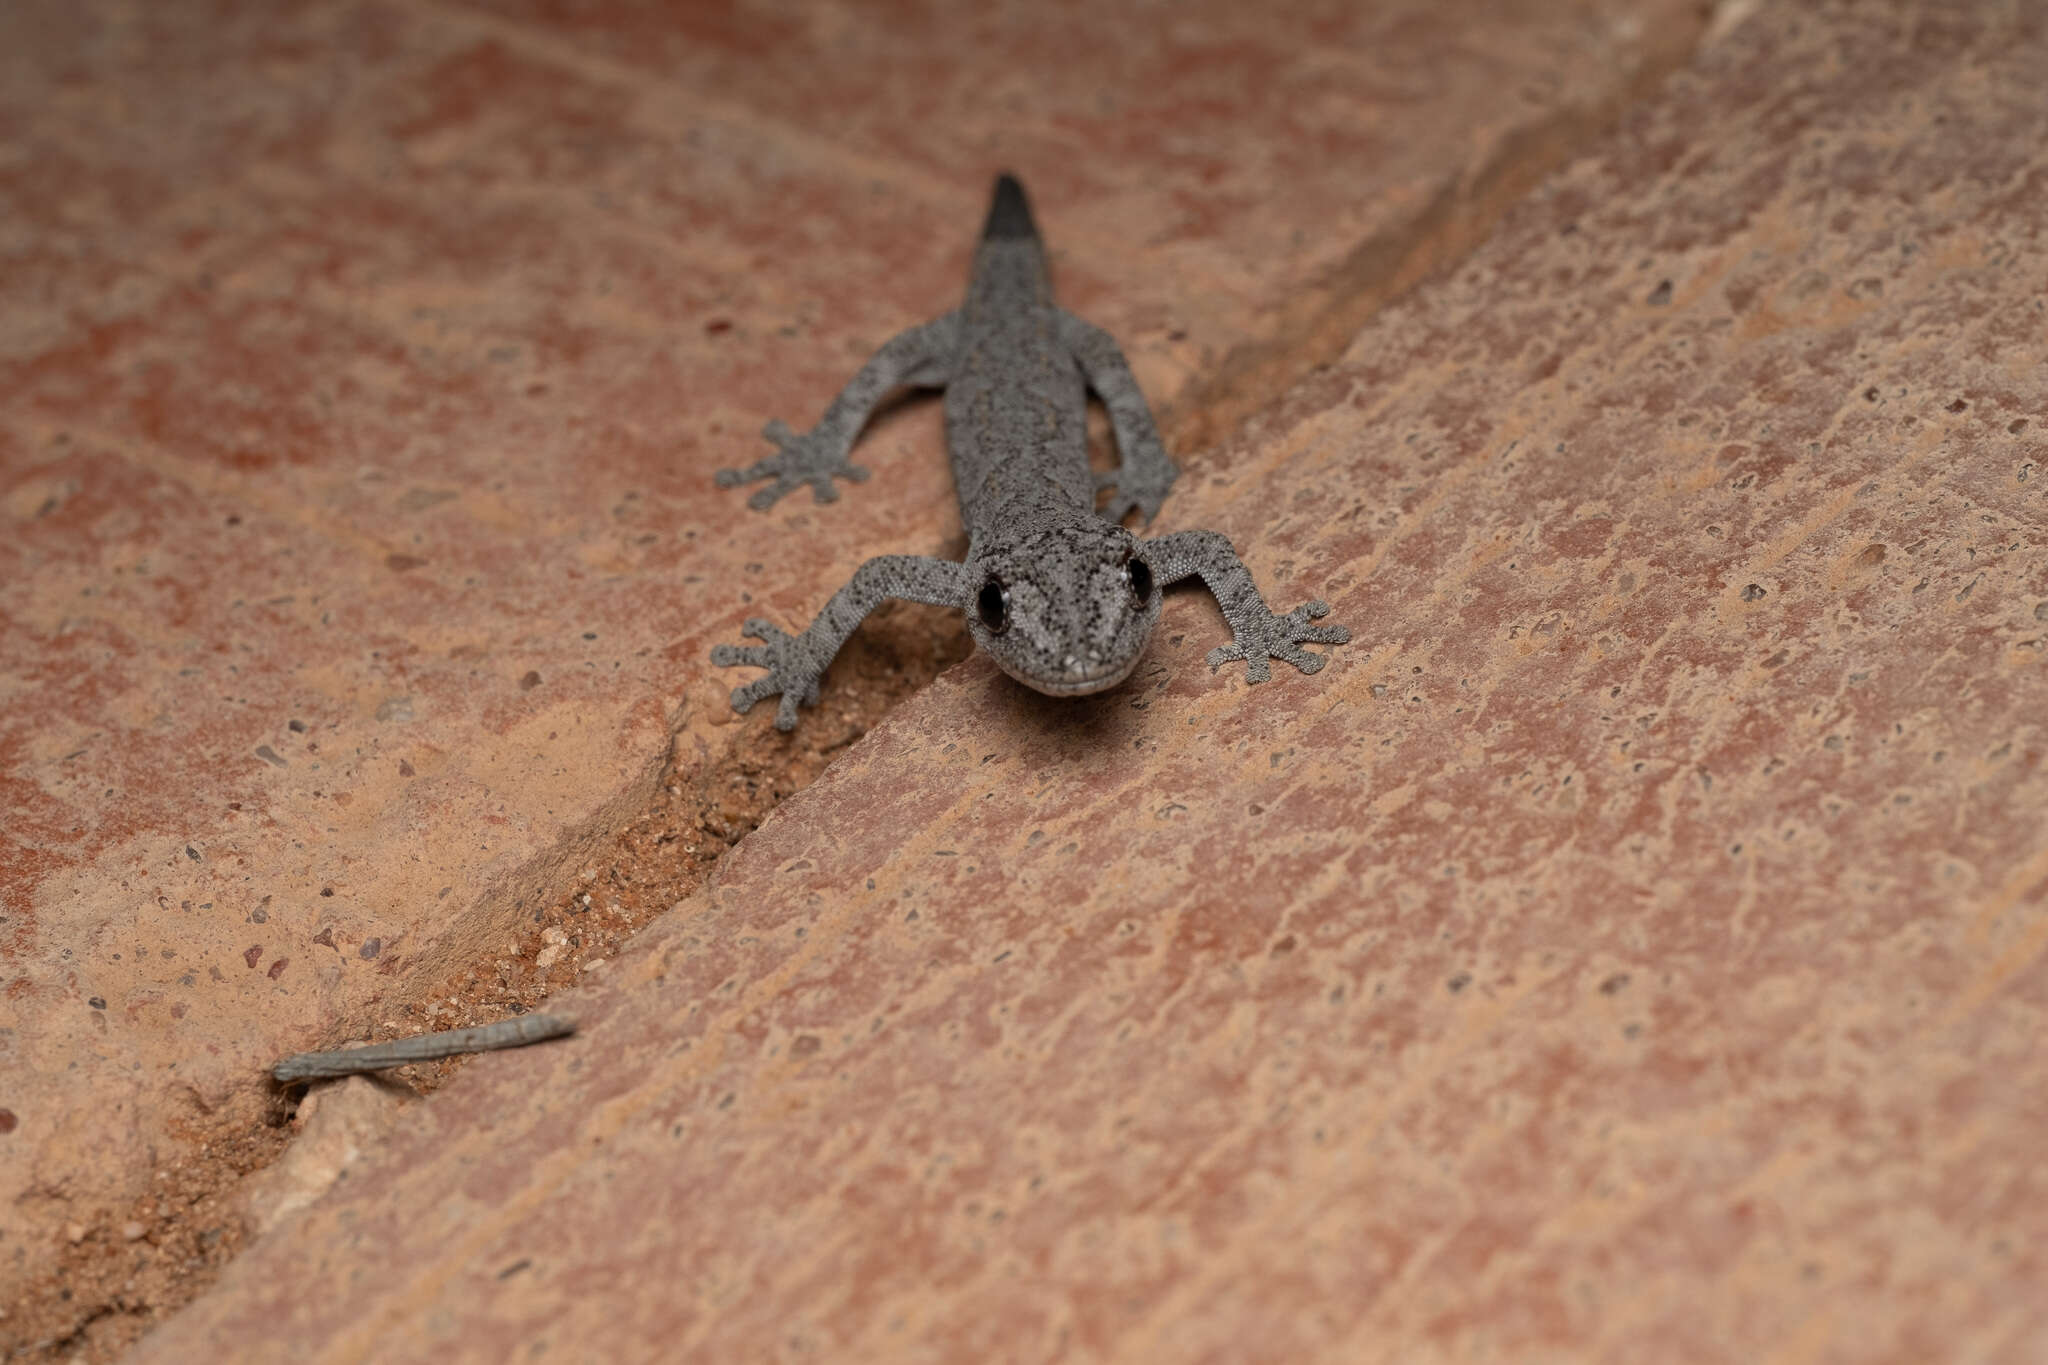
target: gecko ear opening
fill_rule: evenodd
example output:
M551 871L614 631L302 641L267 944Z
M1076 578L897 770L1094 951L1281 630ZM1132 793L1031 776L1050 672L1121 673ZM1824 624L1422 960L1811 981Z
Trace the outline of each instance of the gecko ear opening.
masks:
M984 582L977 595L977 612L985 628L993 635L1000 635L1006 632L1010 624L1009 597L1007 590L999 579L991 577Z

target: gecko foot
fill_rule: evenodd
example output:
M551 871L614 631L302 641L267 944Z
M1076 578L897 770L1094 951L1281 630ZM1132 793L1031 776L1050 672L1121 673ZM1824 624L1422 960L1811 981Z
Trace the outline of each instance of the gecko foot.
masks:
M816 706L822 669L812 661L804 636L793 636L763 618L754 617L743 622L742 636L763 641L760 646L718 645L710 653L714 667L751 666L768 669L766 675L731 691L730 702L735 711L744 714L757 702L769 696L781 694L775 721L776 728L786 732L795 729L798 705Z
M1321 670L1327 657L1301 648L1304 643L1343 644L1351 638L1347 628L1336 625L1313 625L1310 621L1327 615L1331 609L1326 603L1316 599L1281 617L1260 605L1256 609L1259 615L1246 614L1248 619L1232 620L1234 643L1211 650L1206 659L1213 672L1226 663L1239 660L1247 661L1247 682L1257 684L1270 678L1269 659L1280 659L1309 674Z
M776 482L752 494L748 504L757 510L768 510L786 494L808 483L818 504L836 501L839 495L832 481L836 477L857 483L866 481L871 471L849 462L845 445L814 430L799 435L780 420L772 420L763 428L763 436L778 447L778 454L763 459L744 469L719 469L714 478L721 489L770 478Z

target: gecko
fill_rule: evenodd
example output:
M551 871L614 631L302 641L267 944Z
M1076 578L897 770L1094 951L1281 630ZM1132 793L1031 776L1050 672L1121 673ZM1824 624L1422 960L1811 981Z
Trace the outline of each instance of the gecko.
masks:
M997 179L962 306L890 339L837 395L812 430L799 434L777 419L762 431L778 451L747 468L718 470L719 488L772 480L748 499L760 511L806 484L819 504L837 500L836 479L862 483L870 472L849 460L859 432L882 400L901 388L943 388L946 440L969 545L964 560L892 554L867 559L803 632L791 635L764 617L748 618L741 632L759 645L720 644L711 651L715 667L752 666L767 672L732 691L729 703L740 713L779 693L775 726L787 732L797 724L799 704L815 707L823 672L861 621L887 598L962 609L972 641L1013 679L1043 694L1073 697L1112 689L1134 670L1160 617L1163 587L1196 576L1215 595L1234 639L1206 656L1211 670L1243 660L1249 683L1268 681L1272 658L1314 674L1327 660L1304 643L1344 644L1350 637L1344 626L1316 624L1330 609L1318 599L1279 615L1269 608L1230 540L1214 530L1188 530L1142 540L1122 524L1133 511L1149 526L1179 473L1123 353L1110 335L1055 305L1044 246L1021 183L1006 173ZM1106 408L1120 463L1099 474L1090 467L1084 418L1091 390Z

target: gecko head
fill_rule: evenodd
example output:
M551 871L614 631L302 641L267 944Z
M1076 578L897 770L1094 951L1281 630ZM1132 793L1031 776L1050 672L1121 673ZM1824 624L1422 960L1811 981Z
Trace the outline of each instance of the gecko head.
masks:
M1084 695L1114 687L1134 670L1160 613L1161 590L1136 538L1126 528L1091 517L1011 540L968 556L978 587L967 614L970 634L1007 674L1037 691L1056 696Z

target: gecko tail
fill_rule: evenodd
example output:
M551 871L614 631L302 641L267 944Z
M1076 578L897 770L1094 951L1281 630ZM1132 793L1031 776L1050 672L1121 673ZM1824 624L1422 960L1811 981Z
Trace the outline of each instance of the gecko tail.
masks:
M1013 175L1004 172L996 181L992 201L983 234L983 240L1030 238L1037 239L1038 234L1023 186Z

